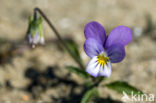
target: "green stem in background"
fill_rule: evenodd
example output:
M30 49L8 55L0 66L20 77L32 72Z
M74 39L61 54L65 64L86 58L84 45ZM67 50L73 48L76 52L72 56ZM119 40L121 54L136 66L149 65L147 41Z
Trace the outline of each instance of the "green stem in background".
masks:
M83 65L79 60L72 52L69 48L61 37L59 32L58 32L54 26L44 13L42 11L40 8L35 8L34 10L34 14L36 17L37 13L37 12L42 16L49 26L53 31L58 39L62 45L63 47L64 45L64 47L75 61L76 62L78 63L79 67L83 69L84 70L85 69Z

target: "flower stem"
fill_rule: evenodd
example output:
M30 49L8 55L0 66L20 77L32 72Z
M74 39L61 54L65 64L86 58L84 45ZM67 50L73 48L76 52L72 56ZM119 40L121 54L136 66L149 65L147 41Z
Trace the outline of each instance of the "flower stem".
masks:
M89 87L89 89L93 88L94 87L98 87L101 82L106 78L103 77L99 77L98 79L96 78L97 79L92 79L94 83L94 84ZM94 81L95 80L97 81Z
M37 18L37 14L36 10L34 10L34 14L33 18L36 22Z
M36 13L38 12L44 19L52 30L55 34L59 41L61 42L62 46L64 46L64 47L75 61L76 62L77 62L80 68L84 69L84 67L82 63L82 62L79 61L79 60L73 53L69 48L61 37L59 32L58 32L54 26L44 13L42 11L40 8L35 8L34 11L34 15L38 15Z

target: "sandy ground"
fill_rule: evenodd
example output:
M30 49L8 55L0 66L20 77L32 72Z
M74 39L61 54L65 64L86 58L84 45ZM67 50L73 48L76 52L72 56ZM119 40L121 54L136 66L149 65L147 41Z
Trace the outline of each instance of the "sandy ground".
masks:
M109 33L111 29L119 25L126 25L132 28L134 32L132 41L126 48L126 57L123 62L117 64L113 64L113 70L111 78L108 79L107 82L115 80L122 80L126 81L147 93L156 94L156 52L156 31L153 29L145 33L141 33L146 30L147 21L146 17L151 15L153 22L151 23L156 23L156 19L155 10L156 1L154 0L85 0L25 0L0 0L0 40L5 42L0 43L0 50L5 52L6 48L9 48L11 44L20 41L24 42L25 33L27 32L28 18L31 14L32 15L34 7L38 7L42 9L49 18L54 24L64 38L69 37L76 41L79 47L80 52L85 65L88 63L89 59L86 55L83 50L83 44L85 39L83 33L84 25L91 21L97 21L101 23ZM72 89L72 85L66 85L65 77L69 80L75 83L81 84L84 80L76 75L74 74L70 74L64 67L67 65L73 65L77 66L75 62L71 58L68 54L58 47L58 43L54 34L50 29L44 21L43 25L44 33L46 40L50 38L51 42L44 46L33 49L27 49L20 55L13 57L10 62L2 62L0 66L0 103L44 103L48 102L53 103L69 103L63 99L66 98L70 98L70 92ZM102 88L103 83L99 86L99 90L101 97L106 98L111 95L111 98L120 101L122 96L112 91ZM56 79L51 80L50 78L45 76L47 72L51 72L55 74L58 79L62 82L54 86L46 86L50 84L50 85L56 82ZM76 88L75 92L80 92L80 88ZM33 80L37 77L37 81ZM32 76L37 75L34 77Z

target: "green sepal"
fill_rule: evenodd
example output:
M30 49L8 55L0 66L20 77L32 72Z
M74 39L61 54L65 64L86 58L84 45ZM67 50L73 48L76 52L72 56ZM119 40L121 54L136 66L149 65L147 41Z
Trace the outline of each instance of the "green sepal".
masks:
M40 37L43 37L42 22L42 18L40 17L36 19L38 20L34 20L33 16L30 16L29 19L29 23L28 34L29 32L32 36L33 38L37 32L39 33Z

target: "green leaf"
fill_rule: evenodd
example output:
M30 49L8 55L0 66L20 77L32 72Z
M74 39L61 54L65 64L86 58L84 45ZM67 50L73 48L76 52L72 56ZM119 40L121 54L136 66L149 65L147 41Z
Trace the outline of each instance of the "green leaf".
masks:
M65 42L73 54L77 57L80 62L82 62L78 48L77 44L72 40L70 39L66 39Z
M93 96L98 96L99 95L98 92L97 88L93 88L89 90L84 94L84 95L81 100L81 103L87 103L91 100Z
M106 84L106 88L107 87L119 93L123 93L123 90L126 94L131 95L132 91L134 95L135 94L143 94L143 92L132 86L126 82L122 81L116 81L108 84Z
M85 82L84 85L87 89L88 88L94 85L94 82L90 80L89 80Z
M78 75L83 78L88 78L89 76L89 74L83 70L79 68L71 66L67 66L66 68L70 71Z

